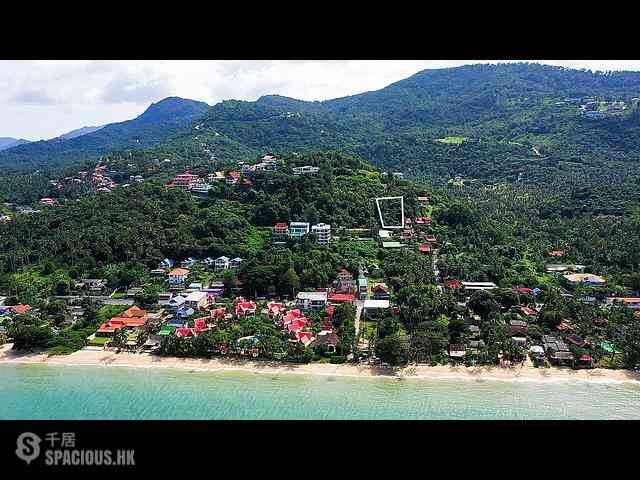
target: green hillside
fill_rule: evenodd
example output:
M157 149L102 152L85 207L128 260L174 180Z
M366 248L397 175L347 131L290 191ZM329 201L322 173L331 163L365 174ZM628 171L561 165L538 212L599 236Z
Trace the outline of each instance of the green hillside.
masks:
M14 147L0 152L0 166L5 173L30 173L37 169L48 169L91 158L117 150L139 150L161 143L173 135L188 127L207 110L208 105L202 102L171 97L151 105L141 116L131 120L107 125L91 133L69 139L56 139L34 142Z

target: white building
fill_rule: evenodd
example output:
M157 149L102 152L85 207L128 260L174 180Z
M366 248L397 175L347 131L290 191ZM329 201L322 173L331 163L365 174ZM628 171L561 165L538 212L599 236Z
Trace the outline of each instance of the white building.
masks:
M171 308L176 309L176 310L183 306L185 302L185 297L181 296L182 295L178 295L174 297L173 297L168 300L167 305Z
M467 282L463 281L462 284L463 288L467 291L485 290L489 290L497 288L496 284L492 282Z
M200 180L195 182L190 185L190 190L195 193L200 193L205 194L209 192L209 191L212 187L209 183L205 182L201 179Z
M390 300L375 300L366 299L363 306L365 313L373 313L379 310L384 310L389 309L390 305Z
M223 256L222 256L215 259L214 267L216 271L220 271L228 269L230 260L229 257Z
M319 171L319 167L310 166L306 165L308 166L297 167L293 167L292 170L294 175L314 175L318 173Z
M206 292L200 291L195 291L190 293L185 299L185 305L195 310L203 308L207 305L208 297Z
M297 306L304 309L321 309L326 307L327 303L327 292L299 292L296 299L297 301Z
M311 229L313 233L317 235L317 244L328 244L331 239L331 225L323 223L318 223L320 224L313 225Z

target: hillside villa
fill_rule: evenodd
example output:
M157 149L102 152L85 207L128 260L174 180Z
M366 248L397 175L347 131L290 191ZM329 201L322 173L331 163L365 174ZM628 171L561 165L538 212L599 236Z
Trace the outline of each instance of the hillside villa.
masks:
M586 284L596 286L601 286L606 284L606 280L604 278L597 275L585 273L578 273L574 274L570 274L563 277L568 283L575 285L582 284Z
M189 270L184 268L177 268L171 271L170 271L168 275L168 279L170 286L183 286L189 273Z

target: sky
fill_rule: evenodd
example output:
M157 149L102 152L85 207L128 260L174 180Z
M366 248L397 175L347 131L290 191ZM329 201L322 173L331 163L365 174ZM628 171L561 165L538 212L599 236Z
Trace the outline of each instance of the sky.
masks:
M263 61L191 61L0 61L0 137L24 138L30 140L49 139L80 127L100 125L127 120L138 116L152 103L169 96L176 96L203 101L211 105L226 99L255 100L263 95L277 94L305 100L324 100L379 89L424 69L453 67L472 63L498 63L490 60L448 61L417 60ZM594 70L640 70L640 61L540 61L538 63Z

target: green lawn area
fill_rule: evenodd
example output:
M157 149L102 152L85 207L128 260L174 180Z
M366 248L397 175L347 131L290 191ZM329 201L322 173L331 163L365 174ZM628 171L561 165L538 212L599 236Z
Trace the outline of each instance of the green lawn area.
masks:
M376 322L368 321L364 321L363 324L363 332L364 338L371 338L374 333L376 329Z
M103 305L99 310L97 315L99 323L102 323L118 315L126 310L131 307L127 305Z
M450 144L461 144L467 140L469 139L467 137L455 136L450 136L438 139L435 140L441 143Z
M88 345L93 346L103 346L111 341L111 337L93 337L88 343Z

